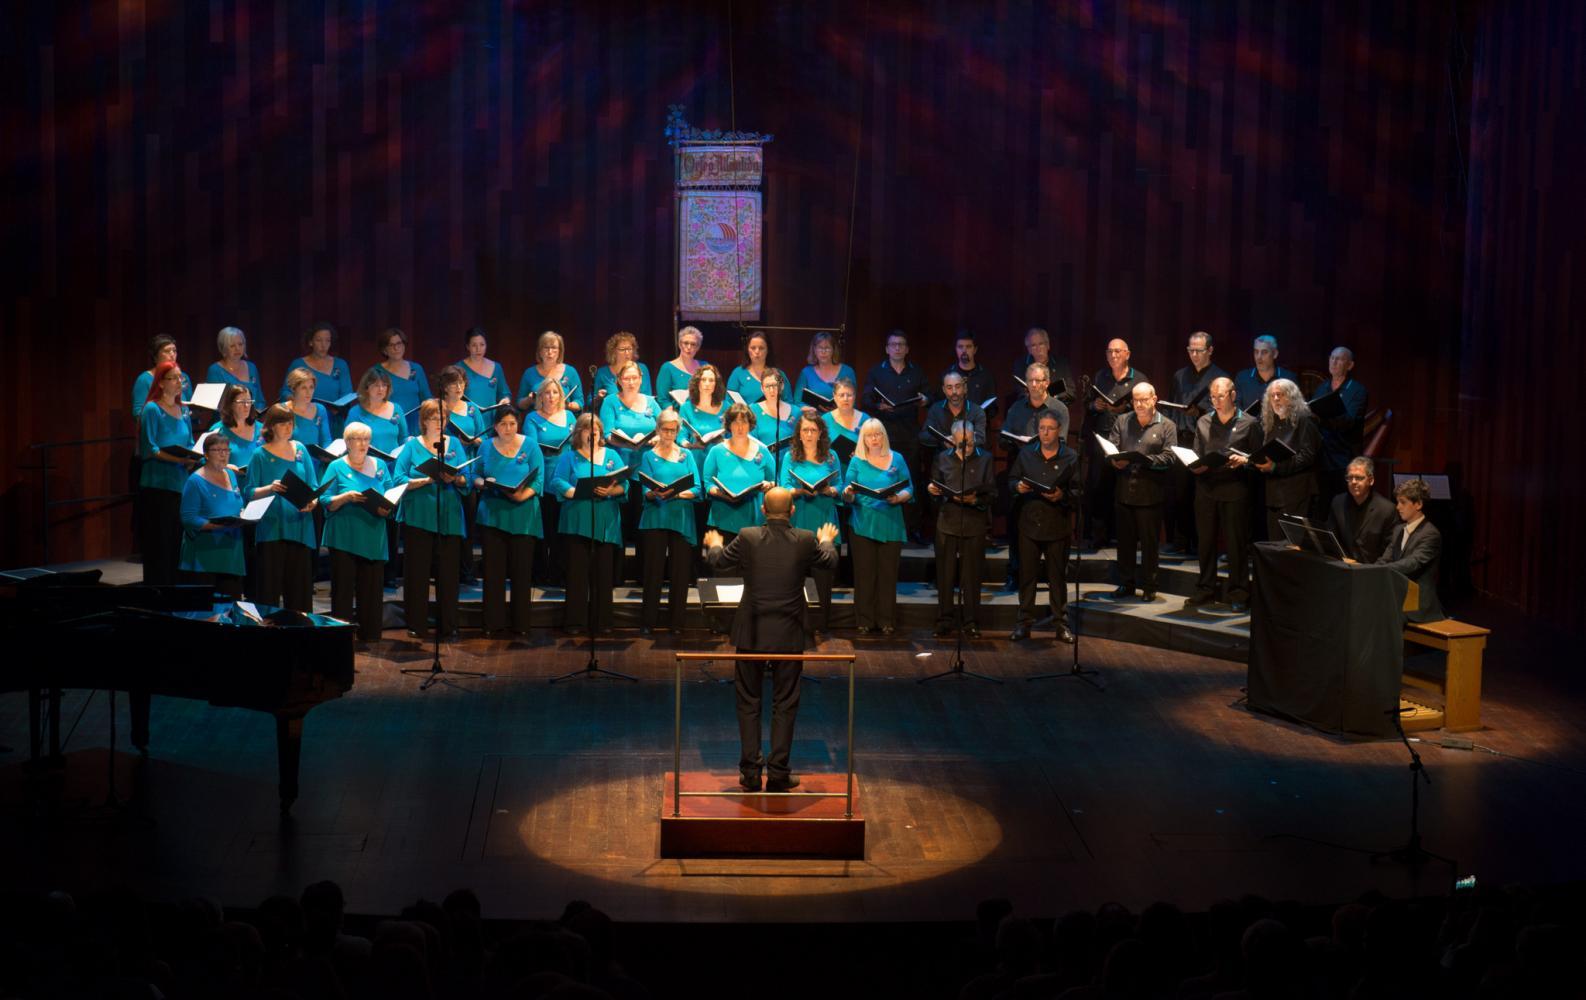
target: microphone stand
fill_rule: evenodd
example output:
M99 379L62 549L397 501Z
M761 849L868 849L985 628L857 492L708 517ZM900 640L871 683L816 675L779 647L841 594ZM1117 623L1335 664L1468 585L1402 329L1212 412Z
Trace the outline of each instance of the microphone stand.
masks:
M1080 651L1080 631L1076 604L1081 600L1080 587L1083 563L1083 544L1075 544L1073 548L1073 594L1067 610L1072 623L1070 630L1074 640L1071 644L1072 656L1070 670L1038 674L1028 677L1027 681L1067 678L1076 679L1100 691L1106 690L1099 679L1099 671L1082 666ZM1087 528L1083 489L1074 487L1074 482L1083 483L1088 469L1086 452L1081 451L1066 496L1073 501L1071 538L1084 539ZM1089 388L1082 384L1082 390Z
M592 496L589 502L589 532L586 549L588 558L586 569L588 576L586 619L588 635L588 656L584 667L549 679L551 684L579 677L593 679L603 676L637 683L637 677L600 667L596 652L597 637L594 621L596 614L596 566L595 555L596 505L601 498ZM597 417L592 417L587 440L589 478L594 479L596 467L594 455L597 443L594 421ZM593 387L598 365L590 365L588 369Z
M480 679L491 679L494 675L477 671L446 670L443 665L440 650L441 632L439 614L432 633L432 661L429 668L402 668L401 673L411 675L428 675L418 688L423 691L438 683L445 683L449 686L456 686L442 676L448 674L454 677L470 677ZM442 492L452 484L437 480L431 480L435 490L435 521L437 542L432 553L432 564L438 566L443 558L439 552L438 540L442 535ZM448 449L448 440L445 429L450 417L442 403L443 410L435 457L444 465ZM426 566L424 570L427 590L430 567ZM466 524L462 543L467 544ZM426 609L425 622L427 626L428 613ZM437 586L437 600L441 596Z
M956 619L954 660L949 669L919 679L917 683L922 684L945 677L974 678L998 684L1003 683L1001 679L966 669L962 654L964 638L964 598L965 582L962 570L961 554L953 573L958 583L955 598ZM967 481L967 462L960 454L960 484L959 491L961 496ZM955 503L955 498L946 497L944 503Z
M1449 864L1451 869L1457 868L1455 860L1424 850L1419 829L1419 788L1422 780L1430 787L1431 779L1425 768L1421 757L1410 741L1402 725L1403 708L1396 706L1383 713L1392 717L1397 735L1408 751L1411 759L1408 766L1412 792L1411 799L1410 828L1407 841L1399 848L1373 853L1370 860L1374 863L1380 860L1386 860L1417 867L1434 859Z

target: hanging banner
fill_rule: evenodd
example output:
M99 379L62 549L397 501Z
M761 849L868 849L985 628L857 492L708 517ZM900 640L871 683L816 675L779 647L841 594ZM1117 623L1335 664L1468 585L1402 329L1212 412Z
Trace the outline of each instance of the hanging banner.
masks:
M682 188L715 187L758 188L762 179L763 148L757 145L685 145L679 147L677 153L677 187Z
M761 194L757 191L731 191L696 189L679 192L679 309L683 320L756 320L760 316L762 280Z

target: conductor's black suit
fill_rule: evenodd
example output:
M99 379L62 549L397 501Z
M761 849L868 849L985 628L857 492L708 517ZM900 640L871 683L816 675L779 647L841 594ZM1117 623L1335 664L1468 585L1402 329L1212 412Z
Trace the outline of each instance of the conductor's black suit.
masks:
M802 584L812 569L834 570L839 559L831 544L819 542L813 532L791 527L786 519L770 517L765 525L744 528L726 547L712 546L705 556L713 574L743 576L745 587L733 620L731 636L739 652L798 653L805 649L804 615L806 603ZM786 780L789 774L789 757L799 701L800 662L777 662L774 671L770 758L762 757L760 740L763 661L738 661L736 687L741 746L740 773L745 784L759 785L761 768L765 767L772 785Z

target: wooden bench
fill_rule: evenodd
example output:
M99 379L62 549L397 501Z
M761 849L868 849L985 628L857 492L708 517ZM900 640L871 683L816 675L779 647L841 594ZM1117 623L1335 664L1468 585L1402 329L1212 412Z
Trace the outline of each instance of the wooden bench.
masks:
M1439 692L1442 696L1441 728L1452 732L1480 729L1481 686L1483 653L1490 629L1450 619L1425 623L1406 623L1403 636L1406 641L1447 653L1444 675L1441 681L1406 672L1403 679L1405 685L1425 691ZM1411 695L1406 701L1416 702Z

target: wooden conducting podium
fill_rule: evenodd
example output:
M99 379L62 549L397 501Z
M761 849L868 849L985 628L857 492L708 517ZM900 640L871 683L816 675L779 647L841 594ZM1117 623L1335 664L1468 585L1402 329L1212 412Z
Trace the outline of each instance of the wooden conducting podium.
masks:
M1387 567L1346 563L1279 543L1265 542L1254 545L1251 634L1247 687L1250 708L1291 719L1327 732L1368 737L1395 736L1404 659L1402 611L1408 606L1410 580Z
M665 774L662 797L660 857L667 858L756 857L794 857L857 860L864 859L865 820L860 806L859 780L854 771L854 654L791 654L711 652L675 654L673 768ZM788 792L745 792L738 787L736 770L729 775L703 771L682 771L682 663L714 660L836 662L848 664L848 741L846 774L802 774L799 789Z

